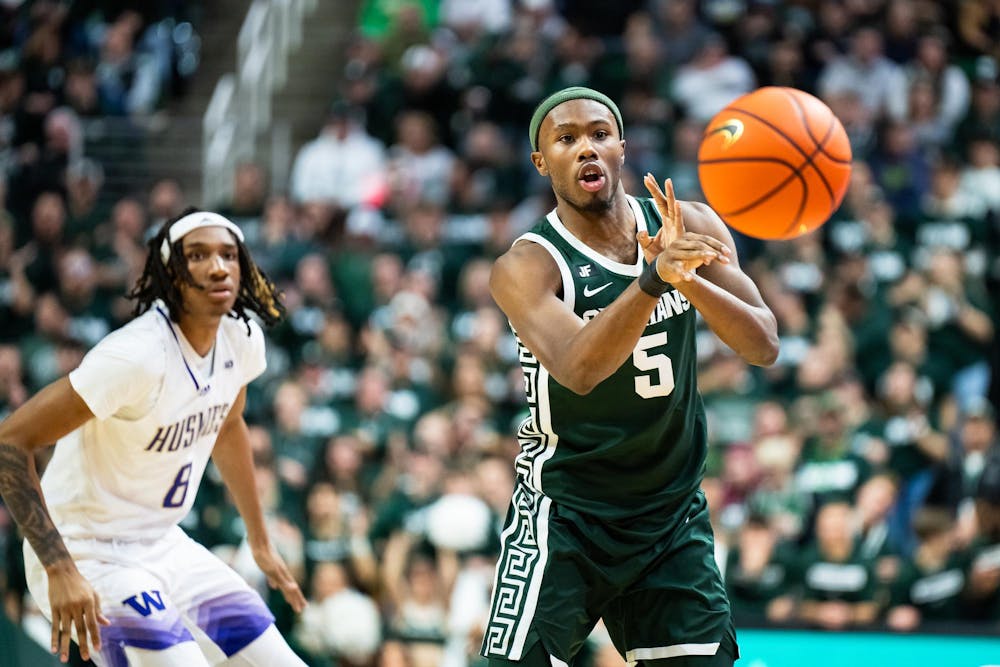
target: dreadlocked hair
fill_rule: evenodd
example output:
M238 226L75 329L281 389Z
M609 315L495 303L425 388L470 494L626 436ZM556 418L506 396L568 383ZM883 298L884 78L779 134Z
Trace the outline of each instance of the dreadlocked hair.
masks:
M132 290L127 294L127 298L135 300L134 315L138 316L151 308L156 300L162 300L167 307L172 320L177 321L185 310L179 285L183 282L198 287L188 268L182 247L183 239L179 239L171 245L171 251L167 262L162 261L160 249L174 223L192 213L200 212L199 208L189 207L179 215L165 222L158 231L147 243L148 251L143 271ZM241 319L246 323L249 336L250 311L254 313L269 327L281 321L285 314L285 308L277 287L253 261L244 243L234 236L240 268L240 280L237 297L229 316Z

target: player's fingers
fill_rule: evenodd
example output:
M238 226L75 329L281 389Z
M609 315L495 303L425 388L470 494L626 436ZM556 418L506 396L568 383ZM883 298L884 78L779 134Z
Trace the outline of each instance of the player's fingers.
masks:
M677 235L684 234L685 228L680 203L676 198L674 188L671 179L667 179L665 183L667 187L667 197L672 213L672 218Z
M662 203L666 201L666 198L655 178L651 173L647 172L644 178L644 184L651 195L658 203Z
M637 239L641 247L644 249L648 248L652 241L647 231L643 230L637 233Z
M726 264L730 262L731 249L723 242L710 236L699 234L687 233L684 238L698 243L710 248L718 254L720 261Z
M280 563L277 569L277 587L282 593L286 600L293 608L297 612L301 611L305 605L305 598L297 582L284 563Z
M101 637L98 618L99 612L99 601L95 594L94 606L88 608L85 613L85 618L91 645L95 651L101 651Z
M672 214L676 214L676 197L672 182L672 179L668 178L664 182L664 188L663 188L665 200Z
M292 580L287 588L283 589L283 594L286 600L293 608L297 612L301 612L304 608L306 604L306 599L300 588L296 582Z
M86 611L81 610L75 615L74 623L76 627L77 637L77 641L79 648L81 657L85 660L89 660L89 639L88 634L89 626L89 622Z
M61 613L57 608L52 608L52 621L51 634L50 651L54 654L58 652L59 640L60 633Z
M72 633L73 616L69 613L64 613L62 617L59 646L60 658L61 662L67 662L69 658L69 651Z
M104 616L101 610L101 603L99 594L94 593L95 607L95 616L99 624L105 626L111 626L111 621L105 616ZM98 635L98 641L100 641L100 635ZM99 645L97 649L101 649Z
M690 251L702 253L710 253L714 256L721 257L722 255L721 251L711 244L707 243L700 239L688 237L684 237L674 242L671 246L671 251Z

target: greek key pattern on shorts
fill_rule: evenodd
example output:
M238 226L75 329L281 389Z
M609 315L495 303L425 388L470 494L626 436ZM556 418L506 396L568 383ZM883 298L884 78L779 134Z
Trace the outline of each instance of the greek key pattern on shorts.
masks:
M515 472L517 479L535 491L540 491L533 482L533 471L536 458L547 449L551 437L540 428L539 401L540 395L538 383L543 381L540 364L528 349L517 339L519 359L523 371L526 396L530 414L519 426L517 435L521 449L515 461Z
M536 531L541 496L530 492L522 484L516 484L514 492L513 502L516 509L513 530L505 540L501 560L497 570L490 623L484 638L485 655L508 656L518 623L530 623L531 619L523 617L526 595L540 555Z

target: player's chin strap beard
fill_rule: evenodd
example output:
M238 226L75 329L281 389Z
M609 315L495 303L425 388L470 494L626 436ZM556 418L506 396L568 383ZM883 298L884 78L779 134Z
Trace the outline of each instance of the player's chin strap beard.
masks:
M160 246L160 256L165 267L169 261L173 244L195 229L206 227L223 227L229 230L240 242L244 242L244 236L242 230L227 218L217 213L204 211L197 211L181 218L170 227ZM206 288L199 286L202 290Z

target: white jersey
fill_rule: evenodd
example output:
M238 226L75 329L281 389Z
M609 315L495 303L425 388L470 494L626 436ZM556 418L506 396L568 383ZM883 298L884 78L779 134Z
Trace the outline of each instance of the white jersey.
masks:
M264 337L259 325L251 321L249 337L244 321L222 317L213 351L203 358L194 351L161 303L100 341L69 376L70 383L96 417L60 440L41 481L50 514L64 538L159 539L190 511L220 428L241 389L265 369Z

